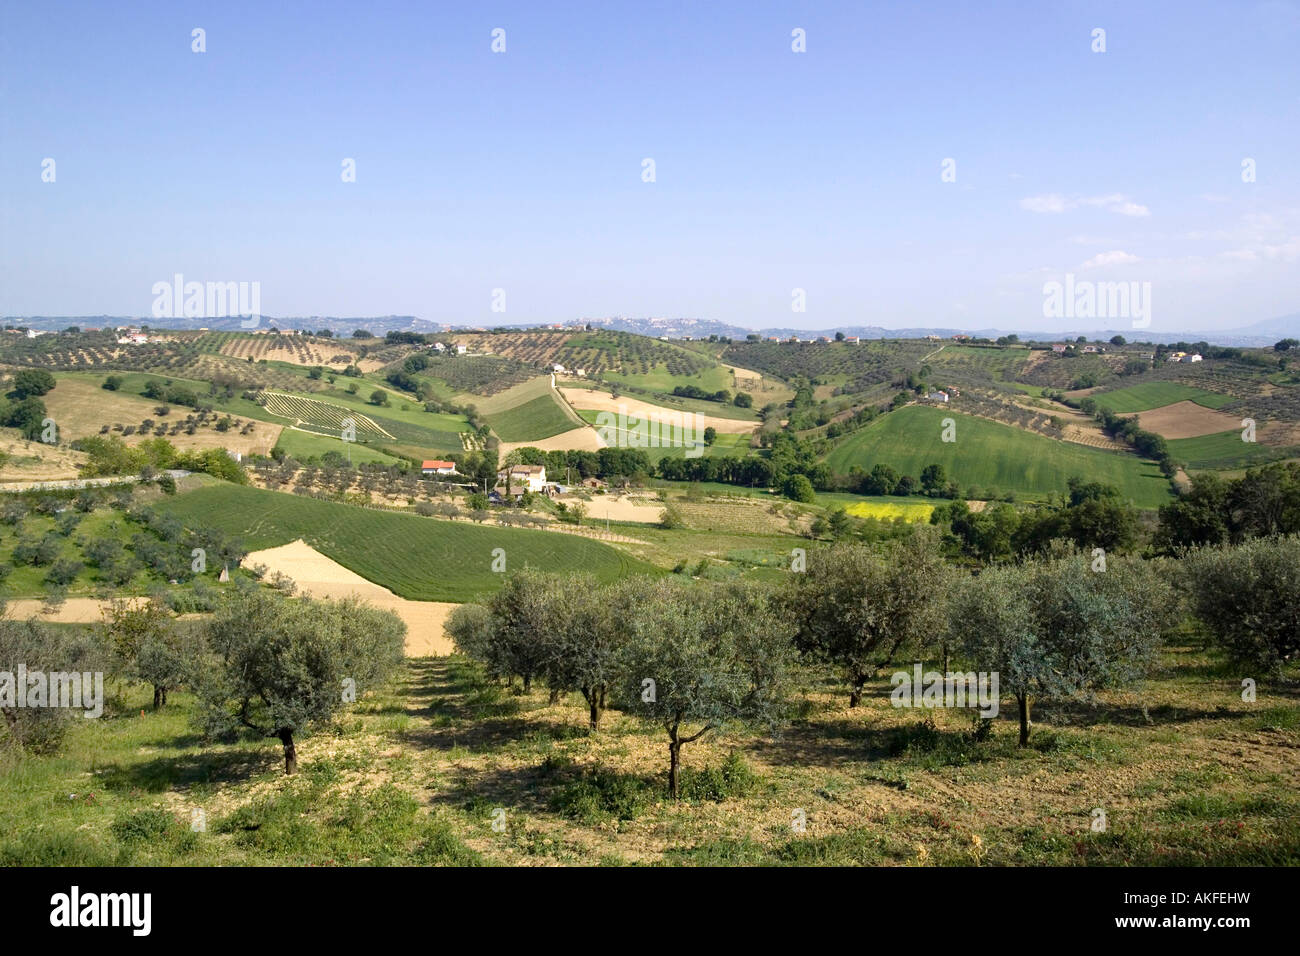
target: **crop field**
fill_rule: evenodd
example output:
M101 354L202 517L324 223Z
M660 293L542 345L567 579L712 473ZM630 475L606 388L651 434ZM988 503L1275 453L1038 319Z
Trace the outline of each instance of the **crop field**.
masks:
M459 392L477 398L490 396L536 376L538 370L521 362L495 355L474 355L446 356L427 354L429 365L415 377L420 380L430 382L443 397Z
M357 440L368 442L394 438L391 434L366 415L334 404L300 396L267 392L265 409L270 413L293 422L296 426L330 436L339 436L349 424L354 428Z
M492 428L503 441L512 442L528 441L547 438L572 429L575 424L566 409L561 406L561 400L548 388L547 392L511 408L484 416Z
M882 520L892 520L901 518L909 522L928 522L935 508L934 504L878 497L874 497L847 505L844 510L852 516Z
M1031 354L1028 349L1021 347L984 347L953 345L949 344L925 358L924 364L931 366L933 379L941 384L960 384L971 381L1011 382L1015 379Z
M227 332L206 332L195 341L202 351L216 353L245 361L273 360L301 366L345 366L354 362L358 356L355 347L345 340L323 339L298 335L254 334Z
M743 455L748 451L750 439L749 434L718 433L712 445L704 445L701 452L702 456ZM652 461L656 462L665 457L685 458L687 447L679 430L673 430L672 436L664 436L672 443L643 449ZM638 447L630 443L641 438L630 430L613 425L607 428L596 428L610 445L617 447ZM599 426L601 412L581 409L577 414L594 427Z
M1289 456L1287 450L1274 447L1258 442L1243 442L1240 428L1230 431L1196 437L1170 440L1167 443L1171 456L1187 468L1195 470L1242 468Z
M919 369L923 358L936 350L938 345L917 341L871 341L856 344L840 343L735 342L722 354L725 362L787 380L797 375L824 382L839 376L850 391L862 391L873 385L888 382L905 369Z
M387 465L396 464L402 460L359 442L344 442L338 438L287 427L280 432L276 445L283 453L300 461L314 457L318 458L329 452L336 452L356 464L364 462L377 462Z
M1152 381L1102 393L1094 393L1091 397L1099 407L1108 409L1118 414L1124 414L1151 410L1182 401L1190 401L1208 408L1217 409L1234 401L1234 397L1168 381Z
M464 521L448 521L358 507L247 487L222 484L209 486L160 502L158 508L183 519L239 536L251 551L274 547L300 539L361 576L411 600L464 602L496 589L503 577L491 570L494 548L505 548L507 568L534 567L557 571L588 572L605 581L653 568L605 544L573 535L509 528L483 527Z
M847 474L854 464L869 472L876 463L889 464L901 474L917 476L927 464L940 463L964 491L971 486L1013 492L1023 497L1040 498L1067 491L1067 479L1075 475L1113 485L1139 508L1154 508L1170 500L1170 486L1154 463L1143 461L1129 453L1103 451L1053 440L1009 426L928 406L910 405L880 417L835 446L825 460L836 474ZM943 418L954 418L956 441L942 442Z

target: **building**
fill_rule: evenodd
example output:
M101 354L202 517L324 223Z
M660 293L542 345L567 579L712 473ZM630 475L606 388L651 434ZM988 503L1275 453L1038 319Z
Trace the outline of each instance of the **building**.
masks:
M1054 343L1051 347L1054 353L1061 354L1065 351L1068 346L1062 343Z
M502 485L509 484L512 489L521 489L533 492L543 491L547 483L545 467L540 465L514 465L508 472L504 471L498 473L498 483Z
M456 351L458 355L464 355L467 350L467 346L460 344L456 344Z
M1167 356L1167 362L1181 362L1186 358L1187 353L1180 351L1172 352Z
M436 475L450 475L455 473L456 469L455 463L451 461L437 460L426 460L422 462L421 470L423 476Z
M970 338L970 336L965 334L954 334L952 337L953 340L958 341L968 341Z
M925 341L936 342L941 341L941 337L936 334L930 334L925 336Z
M855 345L860 344L860 336L849 336L844 340L849 344Z
M949 401L949 397L948 392L941 390L927 394L927 399L931 401L946 403Z
M1203 357L1199 354L1193 354L1186 357L1183 361L1190 362L1199 362L1203 361Z

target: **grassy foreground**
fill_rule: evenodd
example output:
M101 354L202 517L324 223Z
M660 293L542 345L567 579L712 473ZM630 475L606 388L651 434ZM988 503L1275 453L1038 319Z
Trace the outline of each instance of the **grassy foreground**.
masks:
M1300 801L1293 785L1300 767L1300 702L1294 693L1261 685L1258 703L1242 702L1236 674L1196 647L1170 649L1162 672L1138 695L1108 695L1095 706L1043 708L1029 749L1016 749L1013 710L1005 706L990 740L974 743L961 713L894 709L885 678L871 684L863 708L847 709L841 685L817 670L803 673L791 723L776 737L737 730L687 746L682 802L664 799L664 731L610 711L600 736L587 736L585 709L577 696L549 706L544 687L527 696L482 678L477 666L459 657L413 660L388 692L363 698L331 727L300 742L301 773L287 779L275 741L202 741L188 723L192 697L178 693L162 712L149 711L145 689L121 686L102 720L76 721L61 755L50 757L0 756L0 865L77 864L245 865L868 864L905 865L1293 864L1300 860ZM1105 832L1090 829L1096 808L1106 812ZM200 809L205 829L191 829ZM802 812L806 831L791 827Z

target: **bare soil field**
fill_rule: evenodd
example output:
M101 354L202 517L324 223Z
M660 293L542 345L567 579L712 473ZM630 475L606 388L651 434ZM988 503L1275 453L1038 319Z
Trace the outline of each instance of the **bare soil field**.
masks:
M1241 428L1241 417L1210 409L1190 401L1181 401L1137 414L1139 425L1142 429L1156 433L1168 439L1192 438Z
M653 418L681 415L680 411L667 408L626 396L615 398L607 392L576 388L559 388L561 394L573 407L588 410L618 413L622 410L631 415ZM697 416L700 428L713 427L718 433L735 434L751 434L756 428L758 423L724 418L701 414Z
M84 453L31 441L21 438L15 430L5 429L0 433L0 452L4 457L0 465L0 482L27 482L76 479L79 475L79 468L86 460Z
M657 524L662 518L663 506L657 503L651 504L642 499L636 499L629 496L596 495L586 504L588 520L626 521ZM560 500L578 500L566 498Z
M595 428L585 425L547 438L530 441L512 442L501 442L499 448L499 453L503 457L518 448L529 447L537 448L543 451L571 450L588 451L597 451L605 446Z
M265 565L270 573L279 572L294 580L300 594L310 594L315 597L336 599L354 595L378 607L395 612L407 625L406 654L413 657L439 656L451 653L454 646L443 630L448 617L457 605L452 603L415 601L401 598L384 588L362 577L298 540L286 545L250 553L244 562L244 566Z

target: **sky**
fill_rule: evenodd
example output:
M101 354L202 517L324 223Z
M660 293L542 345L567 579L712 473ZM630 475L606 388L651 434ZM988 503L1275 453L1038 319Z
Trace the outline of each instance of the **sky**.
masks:
M1173 332L1235 328L1300 310L1300 5L1295 2L679 3L23 2L0 0L0 315L150 315L158 282L257 282L265 316L413 316L451 324L506 325L611 316L704 318L750 327L1124 328L1130 317L1084 322L1045 317L1045 283L1129 283L1148 292L1147 328Z

